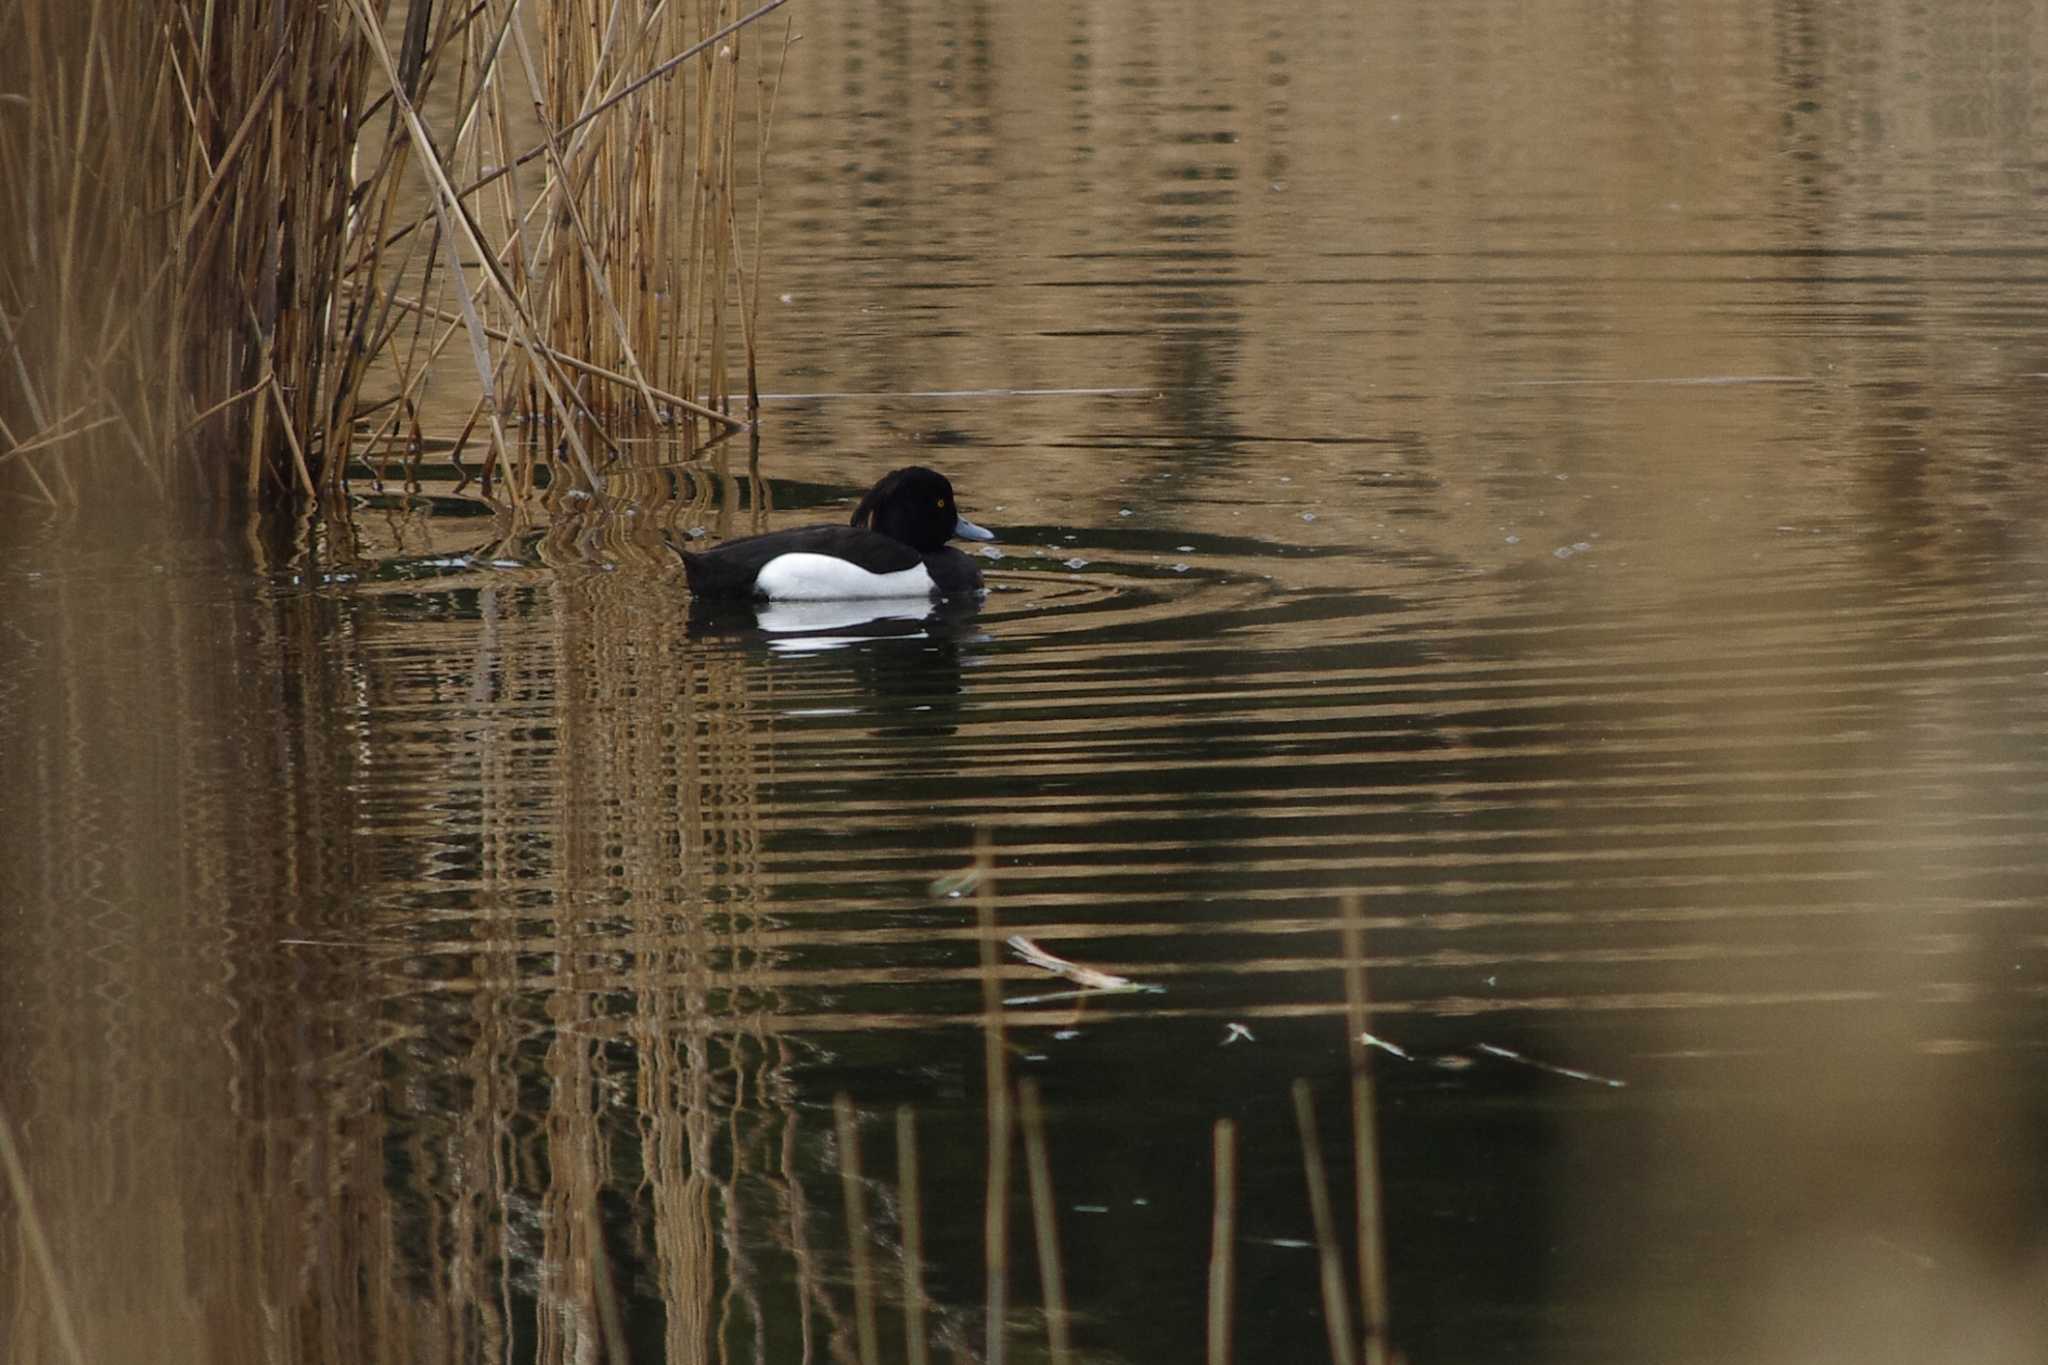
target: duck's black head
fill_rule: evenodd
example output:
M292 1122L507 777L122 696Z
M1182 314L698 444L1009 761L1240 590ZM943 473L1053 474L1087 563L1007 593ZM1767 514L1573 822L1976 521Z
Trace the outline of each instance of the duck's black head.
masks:
M853 526L873 529L926 554L941 548L950 537L992 541L994 534L958 515L952 487L946 477L928 468L912 466L889 472L868 491L849 518Z

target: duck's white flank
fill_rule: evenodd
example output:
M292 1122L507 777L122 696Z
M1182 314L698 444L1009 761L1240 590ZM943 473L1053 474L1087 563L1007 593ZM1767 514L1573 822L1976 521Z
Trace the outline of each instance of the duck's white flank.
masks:
M923 563L893 573L876 574L833 556L794 551L776 557L763 567L756 578L757 591L768 598L782 600L823 600L930 596L937 587Z

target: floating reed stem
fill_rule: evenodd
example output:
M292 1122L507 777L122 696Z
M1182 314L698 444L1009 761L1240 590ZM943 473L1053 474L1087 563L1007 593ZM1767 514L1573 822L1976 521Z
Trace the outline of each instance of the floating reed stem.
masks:
M899 1200L901 1208L903 1256L903 1300L907 1365L928 1365L928 1351L924 1321L927 1302L923 1271L923 1232L920 1191L920 1176L914 1111L906 1104L896 1110Z
M1389 1341L1374 1085L1371 1068L1371 1050L1365 1041L1370 1028L1370 1009L1363 942L1362 901L1356 893L1346 893L1339 901L1345 970L1348 1047L1350 1059L1359 1282L1366 1358L1370 1365L1379 1365L1387 1356Z
M1306 1079L1297 1079L1293 1085L1293 1099L1300 1136L1320 1270L1321 1288L1332 1360L1338 1365L1356 1365L1356 1353L1351 1333L1342 1258L1336 1239L1333 1212L1310 1086Z
M1011 1155L1011 1123L1004 1016L994 894L991 837L985 825L975 832L976 900L984 1013L988 1162L984 1208L986 1337L985 1358L987 1365L1003 1365L1006 1347L1008 1231L1007 1223L1009 1170Z
M1051 1361L1056 1365L1065 1365L1069 1358L1069 1326L1057 1232L1057 1214L1038 1084L1033 1078L1020 1081L1020 1117L1026 1152L1026 1162L1047 1325Z
M834 1104L856 1310L856 1323L860 1365L880 1365L877 1313L863 1188L856 1117L850 1097L843 1092L836 1096Z
M1212 1240L1209 1270L1207 1356L1208 1365L1229 1365L1233 1309L1236 1171L1236 1129L1231 1120L1219 1119L1213 1129L1213 1165Z

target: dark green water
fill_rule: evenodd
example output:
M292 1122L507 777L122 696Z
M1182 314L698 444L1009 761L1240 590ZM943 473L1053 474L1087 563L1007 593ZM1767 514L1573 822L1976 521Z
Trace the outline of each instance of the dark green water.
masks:
M1714 11L1425 7L828 10L802 14L777 130L760 468L769 508L728 450L708 508L621 505L584 537L539 535L456 495L366 498L355 558L324 539L279 571L220 541L12 519L1 583L1 1089L58 1288L8 1187L0 1332L55 1361L60 1300L96 1359L397 1361L856 1360L858 1332L833 1097L855 1104L885 1360L904 1360L897 1106L914 1109L936 1358L982 1357L987 1081L976 891L951 894L988 829L998 932L1155 989L1087 998L1003 949L1007 1068L1041 1086L1075 1351L1093 1361L1191 1361L1204 1351L1214 1120L1238 1124L1236 1360L1328 1357L1291 1082L1311 1081L1348 1257L1353 1193L1340 898L1361 897L1375 1037L1372 1057L1392 1342L1413 1361L2037 1361L2048 1337L2048 531L2048 280L2036 10L1749 6ZM949 472L968 515L1000 533L978 607L863 621L696 613L655 534L837 520L877 473L914 460ZM1011 1353L1047 1354L1023 1156L1012 1173Z

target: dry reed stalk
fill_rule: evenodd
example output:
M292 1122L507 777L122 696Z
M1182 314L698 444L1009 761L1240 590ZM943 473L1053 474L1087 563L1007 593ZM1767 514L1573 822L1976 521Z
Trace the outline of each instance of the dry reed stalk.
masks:
M530 362L536 381L547 396L549 409L562 420L562 433L590 490L596 491L600 483L576 418L595 418L565 377L560 381L542 352L548 349L538 341L535 325L525 305L485 241L479 224L457 193L419 113L405 91L403 80L367 0L350 0L363 40L391 83L392 99L412 138L414 158L429 178L450 276L455 281L470 336L479 382L484 388L484 410L491 431L494 457L506 450L494 374L477 302L455 248L459 240L475 255L484 276L510 311L518 343L513 355Z
M1001 1365L1005 1358L1008 1278L1008 1188L1012 1136L1004 1013L994 894L991 836L986 826L977 826L975 837L976 900L984 1012L985 1078L988 1109L987 1122L988 1158L984 1210L986 1340L984 1358L988 1365Z
M633 79L622 82L575 119L556 130L556 137L570 136L648 86L674 75L682 66L708 48L787 4L790 0L773 0L731 21ZM491 170L462 186L461 195L466 199L547 155L547 147L538 144L508 159L502 159ZM389 247L411 234L432 226L431 214L398 229L376 243L380 247Z
M540 197L551 205L534 247L539 314L546 317L551 344L611 371L637 376L642 417L703 417L731 427L723 381L723 329L701 330L700 316L721 317L733 267L728 232L701 232L703 202L730 200L734 187L729 149L737 114L733 80L739 29L775 6L712 28L726 11L722 3L699 8L700 37L681 56L696 55L694 134L683 81L672 81L647 91L648 77L630 79L630 58L644 48L680 42L681 10L661 3L648 6L635 27L617 6L606 7L606 18L561 5L543 34L545 90L537 87L535 103L545 135L539 147L510 161L514 166L537 154L548 174ZM671 186L690 194L692 233L687 244L671 241L679 215L672 205ZM704 392L704 403L685 406L656 401L659 388L692 395ZM656 70L679 70L680 56ZM594 117L608 108L617 112L600 123ZM657 306L663 296L682 306Z
M1356 893L1346 893L1339 901L1345 971L1348 1048L1351 1067L1354 1171L1360 1300L1367 1362L1376 1365L1386 1358L1389 1342L1375 1101L1370 1052L1365 1040L1370 1028L1370 1004L1366 977L1362 922L1362 901Z
M896 1110L899 1200L901 1205L903 1261L903 1306L907 1365L927 1365L929 1356L924 1320L927 1304L923 1267L923 1230L918 1152L914 1111L906 1104Z
M1070 1358L1069 1325L1056 1224L1057 1210L1045 1137L1042 1107L1037 1081L1026 1078L1019 1085L1020 1117L1025 1146L1027 1171L1047 1323L1050 1358L1055 1365L1064 1365Z
M71 1365L85 1365L85 1358L75 1328L68 1297L57 1269L15 1141L12 1126L4 1112L0 1112L0 1171L4 1171L9 1192L17 1212L21 1235L30 1259L43 1283L57 1337Z
M1318 1257L1326 1326L1332 1358L1336 1365L1356 1365L1356 1354L1350 1329L1341 1252L1337 1244L1331 1199L1309 1082L1298 1078L1291 1088L1299 1130Z
M547 353L550 359L561 367L624 387L645 387L643 381L574 356L549 349ZM674 393L657 388L648 390L655 403L715 420L722 419L722 414ZM393 301L398 308L416 313L420 316L461 326L463 318L414 299L398 298ZM511 334L500 328L485 325L482 330L491 339L503 341L512 339Z
M1231 1120L1218 1119L1213 1132L1213 1189L1211 1254L1209 1267L1207 1355L1208 1365L1229 1365L1234 1292L1233 1272L1236 1177L1236 1130Z
M554 136L550 132L545 141L561 210L573 230L575 246L586 277L591 283L618 344L619 358L631 386L639 392L649 415L660 411L661 405L649 385L625 321L615 301L583 212L578 208L577 197L560 191L568 183L567 167L562 163ZM546 129L545 98L523 26L515 24L511 28L535 105Z
M292 457L294 470L298 476L301 488L309 498L317 498L318 492L296 430L292 423L290 405L273 372L266 376L269 388L282 424L282 432Z
M835 1096L834 1106L856 1311L857 1336L860 1365L880 1365L877 1312L870 1250L870 1235L866 1215L856 1117L850 1097L843 1092Z
M26 90L29 118L0 130L0 172L25 203L27 231L0 245L0 313L51 320L16 350L15 384L0 390L0 405L47 429L41 415L70 397L115 420L153 485L189 481L224 493L219 471L181 466L166 453L190 424L199 443L245 452L262 480L282 489L309 459L289 438L308 430L307 384L326 343L315 325L334 275L303 225L322 221L322 206L344 197L336 174L355 130L334 108L356 68L323 14L254 0L139 8L26 0L13 7L21 40L0 53L0 86ZM222 404L219 396L268 388L271 376L285 403ZM25 82L13 80L16 60L25 65ZM68 480L69 457L52 465Z
M786 23L773 82L763 76L757 80L756 122L759 132L756 150L753 255L754 265L751 280L743 264L735 270L741 296L747 375L749 420L758 413L760 401L756 336L759 327L760 275L763 247L768 155L776 108L790 50L797 39L792 22ZM738 235L736 228L729 228L735 244L736 259Z

